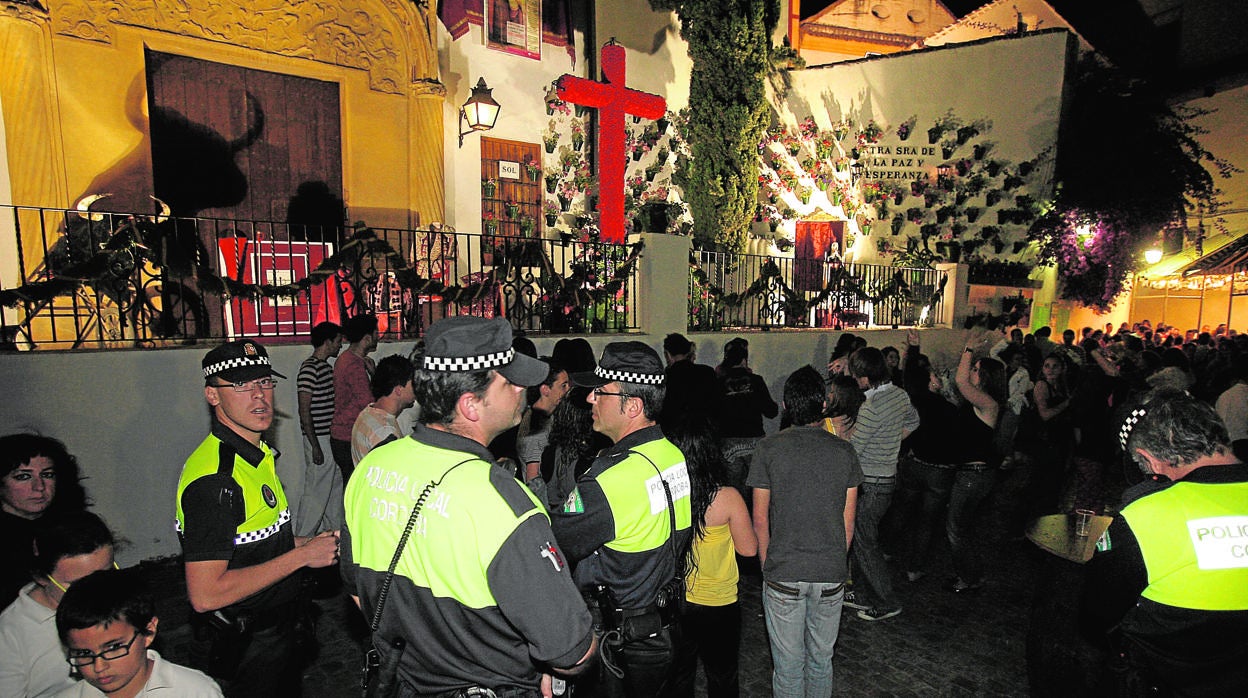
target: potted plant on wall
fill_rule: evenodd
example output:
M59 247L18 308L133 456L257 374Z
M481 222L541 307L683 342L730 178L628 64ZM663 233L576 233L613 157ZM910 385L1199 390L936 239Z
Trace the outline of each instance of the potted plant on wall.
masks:
M901 141L907 141L917 120L917 115L912 115L897 126L897 135Z
M488 235L493 235L497 233L498 227L497 215L492 211L486 211L482 213L483 229L484 233Z
M520 207L519 203L510 200L505 203L505 208L506 214L509 219L515 220L518 215Z
M928 142L932 145L936 144L946 132L952 131L956 131L962 124L961 120L956 117L950 109L946 114L935 121L932 127L928 129Z
M552 228L556 226L558 217L560 213L560 208L557 202L548 198L544 200L543 206L543 210L545 217L546 225Z
M544 177L545 185L546 194L554 194L559 180L559 175L556 173L549 173Z
M535 229L535 221L533 217L529 216L523 216L519 222L519 228L523 237L532 237Z
M497 189L497 181L493 178L488 178L483 180L482 181L482 193L485 198L493 198Z
M530 182L538 182L541 178L541 165L531 157L527 157L524 163L525 169Z

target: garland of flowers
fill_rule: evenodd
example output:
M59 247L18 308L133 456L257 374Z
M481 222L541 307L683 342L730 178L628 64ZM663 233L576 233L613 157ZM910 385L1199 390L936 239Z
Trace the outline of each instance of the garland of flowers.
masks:
M692 255L690 261L691 273L698 285L707 291L708 297L718 303L733 309L738 308L751 298L764 295L776 284L784 296L783 309L796 317L804 316L810 309L826 302L833 293L851 293L858 302L869 302L875 304L892 300L909 303L935 304L944 291L948 274L943 274L930 298L923 299L916 296L913 287L905 281L901 270L895 271L889 281L875 293L871 293L864 288L863 283L843 265L835 265L831 270L829 278L822 291L811 298L805 298L803 292L792 289L784 279L779 267L771 258L762 264L759 276L743 292L727 293L719 286L712 283Z
M362 257L384 257L394 272L397 284L415 294L440 296L448 303L466 303L488 297L503 280L518 274L521 261L518 255L509 255L504 264L483 275L481 279L463 286L423 277L386 241L377 237L374 231L358 222L352 238L335 253L326 258L304 278L287 284L254 284L219 275L206 266L198 265L195 270L196 284L201 291L218 293L224 296L254 300L262 298L292 298L334 278L341 270L353 267ZM72 295L85 285L109 285L118 280L109 263L119 250L114 249L97 252L89 261L65 270L49 280L29 283L17 288L0 291L0 305L12 308L23 302L45 303L58 296ZM540 256L541 272L538 282L544 292L565 292L575 304L588 304L614 296L633 273L644 245L639 241L630 246L630 255L619 264L606 282L590 289L576 272L566 278L557 273L544 249ZM137 240L131 243L137 249Z

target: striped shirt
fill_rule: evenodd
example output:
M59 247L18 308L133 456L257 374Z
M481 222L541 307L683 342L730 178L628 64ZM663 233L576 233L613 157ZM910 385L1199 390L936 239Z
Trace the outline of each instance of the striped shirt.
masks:
M329 432L334 412L334 393L333 368L328 362L312 356L305 360L300 366L297 376L297 391L312 394L311 411L314 430L318 436L326 436Z
M892 477L896 475L900 446L904 435L919 427L919 416L905 391L888 382L867 390L850 441L858 455L863 475L867 477Z

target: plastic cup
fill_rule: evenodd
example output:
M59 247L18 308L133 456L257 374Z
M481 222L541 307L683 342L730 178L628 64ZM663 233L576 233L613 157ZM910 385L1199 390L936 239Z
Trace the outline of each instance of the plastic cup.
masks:
M1079 537L1085 537L1089 534L1092 518L1096 515L1094 511L1086 509L1075 509L1075 535Z

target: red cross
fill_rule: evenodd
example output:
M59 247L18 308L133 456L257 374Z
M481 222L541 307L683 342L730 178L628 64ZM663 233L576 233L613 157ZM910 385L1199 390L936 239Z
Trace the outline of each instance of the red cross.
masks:
M603 83L566 74L557 80L559 98L573 104L597 109L599 113L599 128L597 149L602 241L624 242L624 179L627 156L624 151L626 114L657 120L666 114L666 102L663 97L626 87L625 49L613 40L603 47L601 54Z

